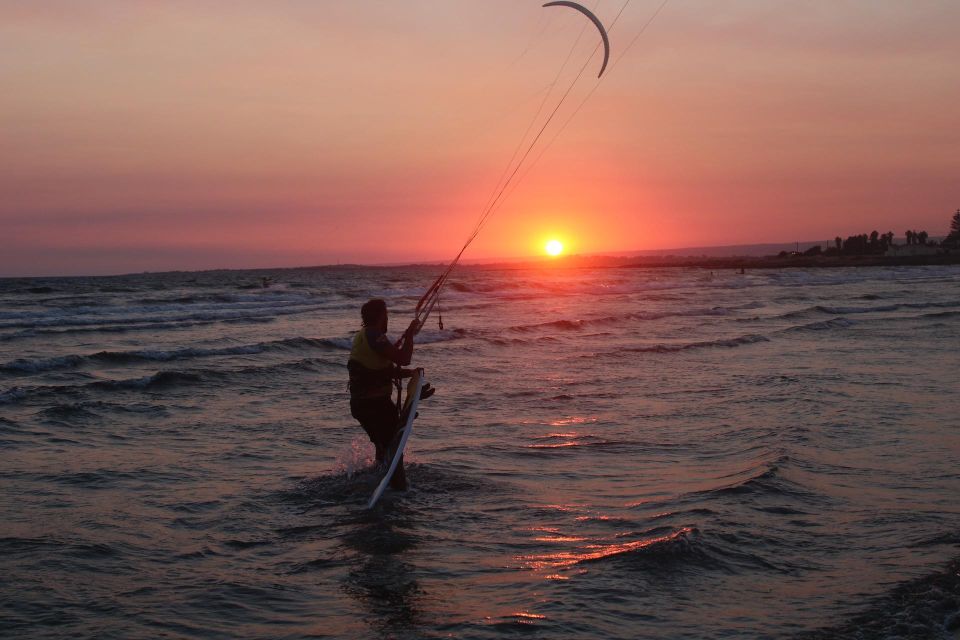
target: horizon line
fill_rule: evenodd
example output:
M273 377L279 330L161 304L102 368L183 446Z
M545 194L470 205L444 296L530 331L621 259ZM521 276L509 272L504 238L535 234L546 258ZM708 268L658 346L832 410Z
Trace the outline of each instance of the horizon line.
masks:
M490 266L509 263L560 261L573 258L598 258L621 259L659 256L664 257L692 258L701 257L705 254L678 254L674 252L711 251L731 250L740 248L785 247L799 245L807 247L833 243L832 239L768 242L738 244L690 246L661 249L642 249L607 251L565 255L554 257L542 255L486 257L460 260L464 266ZM335 263L305 264L286 266L254 267L218 267L195 269L179 269L175 268L160 270L128 271L99 274L43 275L0 275L0 280L58 278L102 278L121 277L150 274L157 275L176 273L206 273L226 271L272 271L347 267L370 268L393 268L448 265L450 260L429 259L425 260L410 259L406 261L369 263L348 261L339 261ZM744 257L744 254L729 253L726 257ZM941 235L931 235L930 240L936 240Z

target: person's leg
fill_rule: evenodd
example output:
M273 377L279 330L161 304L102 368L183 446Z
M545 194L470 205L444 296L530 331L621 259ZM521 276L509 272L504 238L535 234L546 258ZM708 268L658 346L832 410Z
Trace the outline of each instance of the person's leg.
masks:
M350 403L355 418L359 420L375 446L377 463L389 464L388 454L399 429L398 418L395 405L390 398L380 398L362 402ZM391 488L398 490L407 489L407 484L402 455L390 481Z
M397 444L393 441L397 438L400 425L395 405L390 399L386 399L379 407L378 428L378 436L385 452L389 452L391 446ZM407 489L407 484L402 455L390 481L390 487L397 490ZM391 460L385 460L387 464Z
M383 463L386 453L386 446L382 444L381 411L378 403L361 400L351 400L351 414L361 425L370 440L374 444L375 450L375 461L377 465Z
M405 490L409 487L406 479L403 456L401 455L400 459L393 475L390 481L390 487L395 490Z

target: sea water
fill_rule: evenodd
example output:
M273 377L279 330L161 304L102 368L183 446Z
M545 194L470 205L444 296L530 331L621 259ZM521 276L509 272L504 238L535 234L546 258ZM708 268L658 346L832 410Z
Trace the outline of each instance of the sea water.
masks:
M574 269L546 266L458 269L441 299L442 330L435 315L418 337L415 360L439 392L423 404L406 454L410 490L388 493L373 511L363 509L378 480L369 443L349 413L346 362L361 303L375 296L388 301L392 334L400 335L437 267L341 268L154 274L101 278L0 280L0 629L4 638L85 637L110 638L633 638L950 637L957 622L960 515L960 267L757 270L750 272L621 268Z

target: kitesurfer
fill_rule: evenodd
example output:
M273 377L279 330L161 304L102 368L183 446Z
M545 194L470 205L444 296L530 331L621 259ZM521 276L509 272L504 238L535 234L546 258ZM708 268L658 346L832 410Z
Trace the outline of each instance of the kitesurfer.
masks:
M419 327L418 321L414 319L398 341L392 343L387 336L388 316L386 303L381 299L372 299L361 307L362 328L355 334L348 364L351 414L361 425L374 445L377 463L389 462L386 458L388 448L400 427L398 404L393 401L392 394L395 379L411 377L415 371L403 368L411 363L414 344L414 337ZM402 457L390 481L390 486L395 489L405 489L407 485ZM431 396L436 391L427 384L421 392L421 400Z

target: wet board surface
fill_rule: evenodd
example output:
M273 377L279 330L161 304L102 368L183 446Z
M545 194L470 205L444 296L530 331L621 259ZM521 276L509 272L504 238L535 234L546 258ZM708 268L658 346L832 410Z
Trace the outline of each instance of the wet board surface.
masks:
M383 494L396 469L412 430L413 422L416 417L421 391L425 381L422 369L416 369L407 386L406 397L400 417L400 421L403 426L398 434L399 440L395 439L396 444L388 453L390 463L385 474L367 504L368 509L372 508Z

